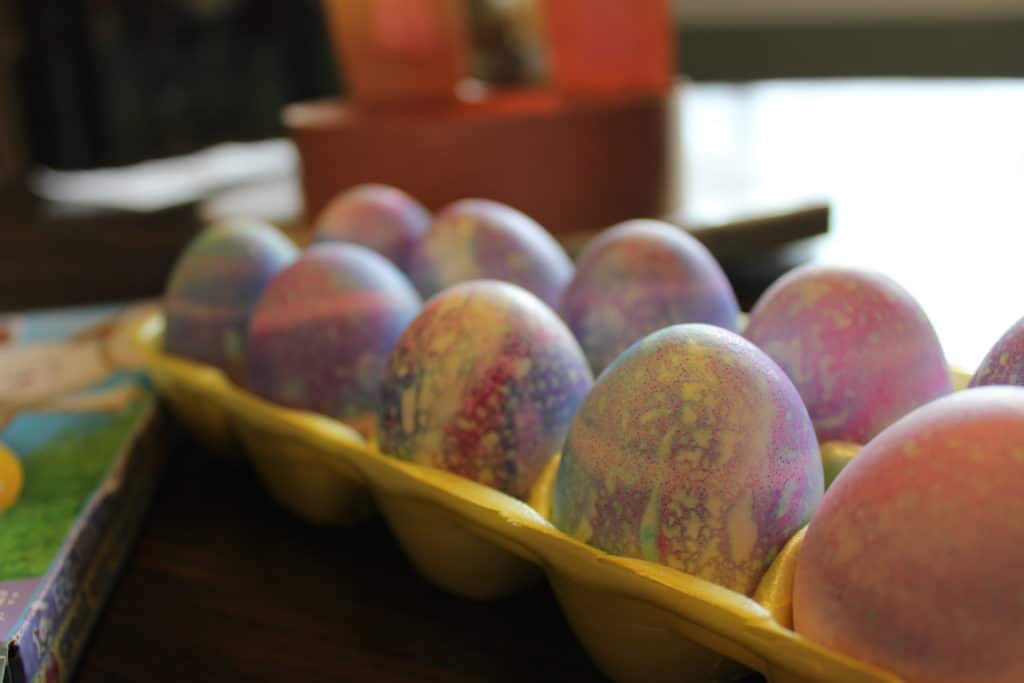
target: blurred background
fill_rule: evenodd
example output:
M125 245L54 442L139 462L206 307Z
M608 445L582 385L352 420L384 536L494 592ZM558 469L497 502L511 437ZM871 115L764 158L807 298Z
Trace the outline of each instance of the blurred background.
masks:
M35 165L64 170L114 166L190 152L220 141L260 139L282 134L280 111L287 103L343 93L344 85L333 59L318 0L150 0L0 0L0 179L9 180ZM1017 0L829 0L674 0L679 37L678 71L697 81L741 81L764 78L860 76L1024 76L1024 2ZM535 82L545 78L544 56L531 30L537 16L531 0L470 0L473 74L495 83Z
M687 224L719 226L813 201L828 209L811 226L799 216L778 230L705 232L747 306L780 271L810 257L883 269L916 295L934 320L951 361L969 369L1021 311L976 305L980 297L1016 286L1014 255L1024 243L1019 197L1024 163L1024 0L673 0L674 71L685 83L679 140ZM343 68L338 68L321 0L0 0L0 310L157 295L177 252L205 220L243 211L286 223L302 215L298 157L281 121L285 105L347 94ZM550 56L544 52L538 0L465 0L470 75L494 85L530 85L551 80ZM632 0L593 0L606 11L637 6ZM111 261L120 269L115 277L102 274Z

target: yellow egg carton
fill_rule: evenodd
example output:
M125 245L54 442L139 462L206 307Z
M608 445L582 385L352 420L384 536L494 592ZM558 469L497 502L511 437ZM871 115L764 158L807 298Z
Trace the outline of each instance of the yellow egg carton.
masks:
M707 681L727 679L745 667L760 672L772 683L895 683L900 678L816 644L791 631L793 574L803 532L797 534L774 561L753 599L682 572L647 561L614 556L574 540L556 529L547 518L558 458L546 470L526 502L452 474L385 456L348 426L324 416L277 407L234 385L218 370L162 353L163 318L158 314L142 322L136 335L158 390L189 429L209 447L224 453L245 452L273 499L299 517L315 524L354 525L379 509L417 569L434 584L457 595L476 600L494 600L514 595L547 578L574 632L599 667L615 681ZM839 448L824 453L833 466L852 456L852 450Z

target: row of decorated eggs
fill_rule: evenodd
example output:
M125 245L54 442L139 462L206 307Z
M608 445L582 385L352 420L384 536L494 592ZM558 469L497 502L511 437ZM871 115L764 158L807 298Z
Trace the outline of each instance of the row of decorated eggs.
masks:
M887 611L949 604L945 590L985 579L982 599L1012 588L1009 577L978 561L998 551L1009 560L1021 560L1020 500L1023 460L1006 433L1024 427L1024 390L975 389L951 398L950 378L938 340L923 311L906 291L881 274L846 269L807 266L782 277L758 301L741 336L739 309L728 281L709 252L685 232L655 221L631 221L605 231L586 246L574 266L547 231L516 209L485 200L461 200L432 216L412 199L394 188L364 185L339 196L318 220L317 243L300 254L271 227L238 223L209 229L184 252L172 276L166 299L166 350L220 367L253 392L282 405L322 412L377 436L384 453L445 469L523 498L550 458L562 452L552 505L552 522L565 532L608 552L653 560L749 595L785 542L813 517L796 578L795 624L808 637L918 680L951 680L983 637L991 652L997 628L1016 638L1024 609L1016 610L1016 631L994 617L995 603L971 597L961 617L975 629L964 636L917 615L891 619ZM1010 332L979 369L975 383L1020 382L1022 334ZM869 445L825 495L818 442L848 440ZM1012 679L1022 667L1011 658L1000 664ZM969 479L975 488L953 494L947 488ZM922 581L928 556L939 579ZM988 524L1000 533L978 534Z

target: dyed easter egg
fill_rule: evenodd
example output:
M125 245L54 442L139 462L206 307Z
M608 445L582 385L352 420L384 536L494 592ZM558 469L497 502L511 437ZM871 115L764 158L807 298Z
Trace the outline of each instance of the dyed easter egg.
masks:
M769 357L738 335L712 325L686 324L661 329L630 347L598 378L573 423L557 474L551 521L566 533L607 552L658 562L749 595L785 542L811 517L823 494L823 474L812 424L793 384Z
M805 266L783 276L766 291L751 312L745 336L772 357L792 379L807 407L820 441L841 440L864 444L884 428L917 407L952 391L950 375L937 335L919 304L901 286L880 273L841 267Z
M706 323L737 331L739 319L738 303L729 281L709 251L694 238L671 225L651 220L632 220L609 229L588 244L577 259L576 272L562 298L559 311L580 342L595 372L599 373L632 343L661 328L680 323Z
M970 381L969 386L1000 385L1011 385L1024 386L1024 317L1007 330L987 354Z
M1003 386L968 389L917 409L882 432L846 467L830 488L809 527L797 561L794 588L794 624L797 631L813 641L892 671L911 683L1014 683L1024 680L1024 659L1019 651L1024 638L1024 597L1020 577L1024 564L1024 388Z
M449 288L426 303L418 317L407 327L391 356L381 386L378 420L380 449L399 458L443 469L520 497L526 494L549 459L560 450L576 410L592 384L592 376L580 347L558 316L536 297L518 286L495 281L473 281Z
M17 501L21 493L24 482L24 475L20 459L0 442L0 512L12 507Z
M216 225L205 230L190 243L179 258L171 274L164 298L165 324L164 347L167 352L221 368L238 381L244 377L244 343L249 317L269 280L296 258L298 249L276 229L264 223L235 221Z
M573 274L573 265L558 243L535 221L520 211L494 201L479 199L464 199L451 204L438 214L430 229L417 246L411 263L410 276L425 298L457 283L477 279L494 279L514 283L526 289L551 306L555 306Z
M353 187L336 196L321 212L314 222L315 230L314 239L318 241L342 241L361 245L380 253L404 271L408 269L413 248L426 232L430 225L431 217L428 211L412 197L399 189L385 185L366 184Z
M421 302L413 286L392 263L375 252L354 244L324 243L308 248L295 263L282 271L270 282L250 321L246 346L249 389L274 403L317 412L348 422L364 433L371 432L380 380L388 357L403 330L419 311Z

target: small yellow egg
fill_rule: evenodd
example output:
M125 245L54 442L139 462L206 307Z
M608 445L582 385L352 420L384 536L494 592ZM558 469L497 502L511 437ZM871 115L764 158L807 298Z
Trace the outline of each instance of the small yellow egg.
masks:
M0 512L9 508L18 500L23 486L23 473L20 461L9 449L0 444Z

